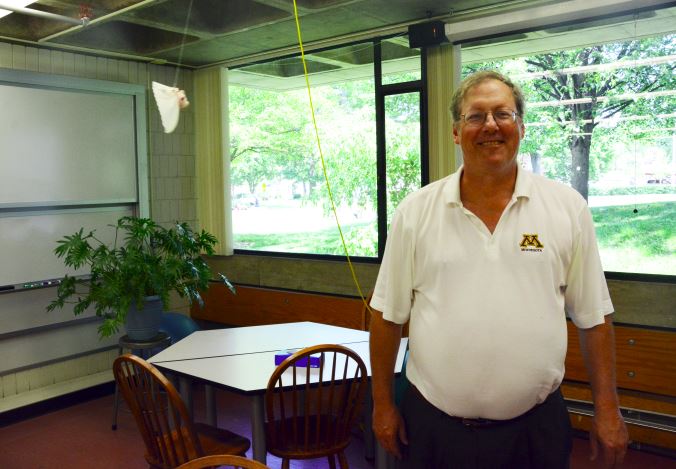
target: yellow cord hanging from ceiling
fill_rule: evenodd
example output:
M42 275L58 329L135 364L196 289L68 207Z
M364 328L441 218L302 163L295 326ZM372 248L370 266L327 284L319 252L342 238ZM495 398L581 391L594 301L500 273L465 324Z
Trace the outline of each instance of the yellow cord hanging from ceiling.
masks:
M339 220L327 173L325 161L321 145L313 103L302 39L296 0L293 0L294 14L301 57L308 96L313 125L324 177L332 209L347 261L352 277L362 301L365 306L364 313L367 309L372 315L373 312L367 302L360 286L352 263L349 254ZM362 324L365 328L366 321L366 317L362 317Z

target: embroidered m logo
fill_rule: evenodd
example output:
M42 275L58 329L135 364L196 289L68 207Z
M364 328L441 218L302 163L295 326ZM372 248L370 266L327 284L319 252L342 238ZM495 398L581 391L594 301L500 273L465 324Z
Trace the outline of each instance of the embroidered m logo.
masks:
M523 234L523 238L519 246L523 249L530 248L534 248L541 249L545 246L538 240L538 234Z

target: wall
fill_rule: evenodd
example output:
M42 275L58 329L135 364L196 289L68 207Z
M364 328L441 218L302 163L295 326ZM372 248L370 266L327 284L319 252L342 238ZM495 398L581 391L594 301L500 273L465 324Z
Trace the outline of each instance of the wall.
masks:
M148 133L151 215L156 221L167 225L178 219L196 225L193 107L188 109L182 116L177 129L172 134L164 135L150 91L148 91ZM43 363L37 356L26 368L0 373L0 412L111 380L110 365L117 352L112 341L97 344L100 350L84 350L79 354L54 362ZM343 262L235 255L230 257L216 257L210 261L215 270L223 272L236 282L251 285L358 296L348 266ZM148 85L153 80L171 84L175 72L173 68L58 51L53 51L0 42L0 67L54 74ZM616 322L676 328L676 285L616 280L608 282L617 312ZM58 339L59 329L46 328L27 335L0 336L0 348L14 349L27 341L44 342ZM378 264L354 264L364 295L372 289L377 274ZM182 70L178 86L185 88L189 97L193 95L192 72ZM86 323L67 326L81 328L83 334L96 335L96 323ZM26 314L48 314L43 311L26 306ZM4 319L2 301L10 295L0 295L0 320ZM185 303L176 302L175 309L187 310Z
M189 108L182 114L178 127L172 134L164 134L149 85L153 80L168 84L173 84L175 68L39 48L0 42L0 67L51 74L145 85L147 89L149 172L150 203L151 217L164 225L171 225L175 220L185 221L196 227L195 173L193 109ZM47 314L34 297L14 295L45 295L43 291L0 295L0 320L12 320L7 315L8 311L38 318L45 323L41 327L0 336L0 354L27 350L25 365L18 369L0 371L0 412L94 385L112 380L111 363L117 354L116 338L99 341L96 337L97 322L77 321L56 325L65 318L56 314L53 319L43 320ZM72 334L73 330L87 339L82 349L55 360L43 361L39 352L41 347L56 343ZM184 88L189 97L193 95L192 72L182 70L179 75L179 87ZM174 309L187 309L185 304L177 301Z
M248 255L236 255L229 257L216 257L210 261L213 269L226 275L234 282L249 285L356 296L359 296L346 263L333 261L305 260ZM658 327L676 328L676 284L631 281L609 280L608 285L616 312L614 318L615 322ZM379 264L355 264L355 269L363 292L366 296L374 286Z

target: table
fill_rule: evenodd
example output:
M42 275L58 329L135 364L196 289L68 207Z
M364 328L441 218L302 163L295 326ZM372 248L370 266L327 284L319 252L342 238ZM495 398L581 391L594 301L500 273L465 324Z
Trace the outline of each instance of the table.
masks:
M296 322L290 323L197 331L154 356L151 362L156 364L161 362L232 355L301 348L312 345L327 343L339 343L344 344L358 342L368 342L370 333L364 331L311 322Z
M274 361L275 352L281 350L294 350L317 344L329 343L345 345L360 355L366 365L368 377L371 373L368 338L369 332L310 322L291 323L196 332L152 357L149 361L162 370L177 373L181 381L181 392L187 403L191 402L189 394L189 380L194 379L202 380L208 384L250 396L251 402L252 448L254 459L265 463L267 453L265 445L264 418L264 396L268 381L275 368ZM401 371L407 339L402 339L394 371ZM209 423L215 423L215 408L207 397L207 410Z

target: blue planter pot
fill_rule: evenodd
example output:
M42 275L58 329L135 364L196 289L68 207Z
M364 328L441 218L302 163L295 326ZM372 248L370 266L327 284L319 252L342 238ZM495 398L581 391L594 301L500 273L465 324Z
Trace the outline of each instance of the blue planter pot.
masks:
M129 339L142 341L151 339L157 335L159 331L162 318L163 309L162 302L158 296L145 297L145 302L142 309L138 309L136 303L132 302L128 311L125 324L127 335Z

